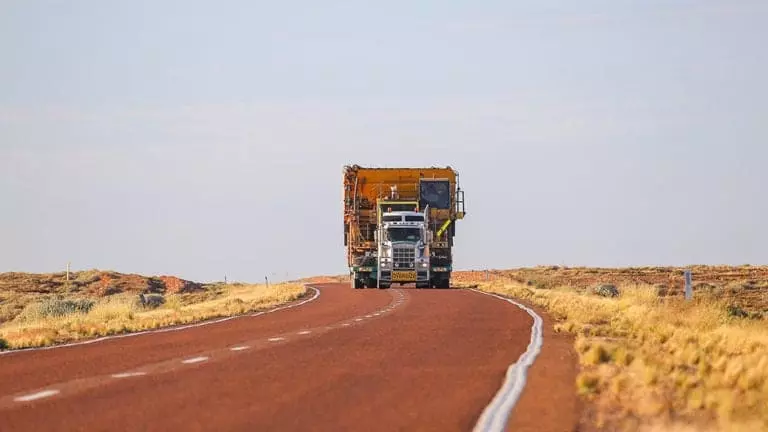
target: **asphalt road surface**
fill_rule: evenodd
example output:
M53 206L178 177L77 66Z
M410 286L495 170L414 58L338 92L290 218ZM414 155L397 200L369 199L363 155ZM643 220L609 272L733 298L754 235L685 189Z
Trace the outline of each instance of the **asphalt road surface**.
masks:
M471 431L502 385L508 368L528 349L533 320L528 313L507 302L468 290L367 289L354 291L346 284L320 284L311 289L308 297L289 308L189 328L102 340L92 343L0 355L0 431L65 430L280 430L356 430L373 431L412 430ZM529 370L523 393L510 415L506 430L525 431L575 431L579 409L573 385L576 368L569 342L545 329L543 349Z

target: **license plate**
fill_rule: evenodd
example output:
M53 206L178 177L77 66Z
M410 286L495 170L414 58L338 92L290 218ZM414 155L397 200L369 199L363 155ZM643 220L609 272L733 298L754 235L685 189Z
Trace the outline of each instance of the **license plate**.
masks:
M361 272L372 272L373 270L373 268L371 267L360 267L359 270Z
M448 270L448 268L446 267L435 267L431 270L434 272L447 272Z
M416 272L414 271L394 271L392 274L392 281L415 281L416 279Z

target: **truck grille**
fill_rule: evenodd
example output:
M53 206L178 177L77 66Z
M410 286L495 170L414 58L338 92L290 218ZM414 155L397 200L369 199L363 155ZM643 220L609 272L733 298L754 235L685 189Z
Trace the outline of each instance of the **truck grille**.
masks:
M415 250L412 248L393 248L393 258L394 268L415 268Z

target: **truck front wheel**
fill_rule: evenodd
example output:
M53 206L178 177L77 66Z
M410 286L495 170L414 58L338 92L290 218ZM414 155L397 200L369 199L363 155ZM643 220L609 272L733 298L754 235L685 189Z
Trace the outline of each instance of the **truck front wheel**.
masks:
M449 288L450 284L450 279L446 278L439 278L433 280L430 285L435 288L443 289L448 288Z
M354 289L359 289L363 288L363 283L357 278L357 274L353 273L351 276L351 287Z

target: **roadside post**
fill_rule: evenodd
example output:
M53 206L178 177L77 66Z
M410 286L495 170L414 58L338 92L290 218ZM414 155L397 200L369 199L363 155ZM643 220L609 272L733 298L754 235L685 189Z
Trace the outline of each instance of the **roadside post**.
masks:
M692 288L692 273L690 269L686 269L684 272L685 282L685 300L688 301L692 300L693 295Z

